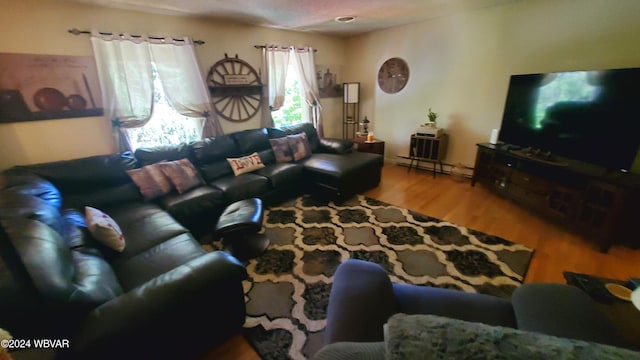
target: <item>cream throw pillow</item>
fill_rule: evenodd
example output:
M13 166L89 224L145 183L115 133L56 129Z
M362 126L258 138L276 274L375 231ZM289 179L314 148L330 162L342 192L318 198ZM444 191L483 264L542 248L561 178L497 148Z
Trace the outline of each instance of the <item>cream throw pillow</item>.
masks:
M97 240L103 244L119 252L123 251L125 247L125 240L122 231L116 222L107 214L97 209L86 206L85 209L85 220L89 231L93 236Z
M246 173L254 171L265 167L256 151L252 154L244 157L238 158L227 158L227 162L228 161L236 177L237 176Z

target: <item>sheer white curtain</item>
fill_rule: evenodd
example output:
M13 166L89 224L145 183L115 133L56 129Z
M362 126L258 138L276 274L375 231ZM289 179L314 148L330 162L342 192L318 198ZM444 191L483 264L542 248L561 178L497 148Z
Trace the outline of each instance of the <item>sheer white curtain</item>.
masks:
M188 39L177 41L171 38L150 41L147 36L133 37L126 35L104 35L92 30L91 39L99 75L105 112L116 128L117 142L121 151L132 149L127 129L143 126L148 122L152 112L154 91L153 87L152 62L156 65L157 72L166 94L176 111L186 116L192 117L205 118L205 122L200 121L200 130L207 136L215 136L223 133L211 110L210 100L196 60L192 42Z
M309 47L298 49L293 47L289 49L299 76L301 88L304 100L310 106L312 122L320 137L324 137L322 123L320 113L321 108L319 90L316 75L314 54L315 52L313 48Z
M178 42L171 38L166 38L160 41L150 41L149 48L161 82L166 94L175 110L186 117L204 118L200 128L204 136L215 136L224 134L212 108L208 91L203 80L195 54L193 42L186 37Z
M147 40L143 37L133 38L127 34L119 35L104 35L92 30L91 40L101 86L105 115L114 123L114 135L120 150L130 149L130 144L126 132L126 128L142 126L149 120L152 111L153 101L152 69L150 65L151 60Z
M262 122L262 126L267 127L274 126L270 111L277 111L283 104L285 99L286 89L285 82L290 61L293 63L300 80L301 91L304 99L311 110L311 115L312 122L321 137L324 135L320 112L321 108L319 92L315 69L314 49L310 47L298 49L293 46L286 47L272 46L265 46L263 51L264 67L267 71L265 76L267 85L268 110L263 108Z
M284 103L286 91L285 83L289 64L289 49L284 49L278 46L265 46L263 50L263 55L266 72L265 76L267 85L266 89L268 102L267 103L268 108L263 108L261 122L261 126L266 127L273 127L274 125L270 112L279 110Z

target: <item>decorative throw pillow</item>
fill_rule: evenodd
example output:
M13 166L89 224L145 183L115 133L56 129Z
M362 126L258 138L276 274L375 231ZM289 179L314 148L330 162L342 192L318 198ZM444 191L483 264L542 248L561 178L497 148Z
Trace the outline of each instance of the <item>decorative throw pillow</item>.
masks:
M288 142L293 155L294 160L297 161L309 157L311 154L310 145L307 138L305 132L293 135L287 135Z
M110 216L99 210L91 207L85 206L85 220L89 231L96 240L109 247L119 252L123 251L125 247L125 240L122 231L118 225Z
M172 189L172 185L169 179L164 174L160 166L161 162L156 164L148 165L138 169L126 170L127 173L138 187L141 193L145 199L150 200L169 193Z
M289 162L293 160L293 155L291 149L289 145L289 141L287 137L283 137L281 138L275 138L269 140L277 162Z
M236 176L256 170L265 167L256 151L252 154L244 157L238 158L226 158L232 168L235 175Z
M165 176L168 177L171 182L180 194L201 184L202 184L202 180L193 164L186 158L184 158L179 160L159 163L160 168Z

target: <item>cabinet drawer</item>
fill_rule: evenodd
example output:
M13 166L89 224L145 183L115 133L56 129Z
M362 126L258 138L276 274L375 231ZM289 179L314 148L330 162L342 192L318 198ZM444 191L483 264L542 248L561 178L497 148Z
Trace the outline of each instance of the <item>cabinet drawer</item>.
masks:
M533 175L514 170L511 175L510 181L515 184L529 191L544 195L549 193L551 188L550 182L546 180Z

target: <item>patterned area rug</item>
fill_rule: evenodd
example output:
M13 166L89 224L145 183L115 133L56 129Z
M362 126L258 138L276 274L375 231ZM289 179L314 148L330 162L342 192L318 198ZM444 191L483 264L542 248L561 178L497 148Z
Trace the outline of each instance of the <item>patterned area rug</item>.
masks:
M249 279L244 283L247 312L245 325L246 337L264 359L308 359L321 347L327 306L334 271L339 264L351 257L380 263L389 272L393 282L427 285L495 295L508 298L514 289L522 283L534 250L498 237L492 236L359 195L341 204L321 204L306 196L265 210L265 232L272 243L265 253L247 264Z

